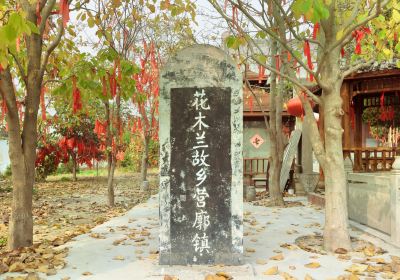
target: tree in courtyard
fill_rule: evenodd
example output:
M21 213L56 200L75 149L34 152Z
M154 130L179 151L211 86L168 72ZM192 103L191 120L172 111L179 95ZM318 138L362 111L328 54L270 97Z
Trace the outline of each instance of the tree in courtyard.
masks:
M139 117L137 117L133 124L133 130L134 132L138 131L142 139L143 145L141 168L141 181L143 182L147 181L147 173L149 157L149 147L151 139L158 141L158 106L159 84L159 73L158 64L155 51L154 43L149 43L151 44L144 43L143 49L145 54L140 58L141 68L139 73L135 74L135 77L137 93L132 98L132 102L139 113Z
M96 34L102 42L116 53L118 60L130 61L140 65L140 72L133 77L136 82L136 91L132 92L132 101L139 116L135 118L133 126L134 131L140 131L144 147L142 156L141 173L142 182L147 180L148 153L150 138L157 138L158 121L156 116L158 103L157 99L158 91L158 67L160 58L171 53L188 42L193 42L190 26L190 19L194 19L194 4L189 1L157 1L149 2L139 1L113 2L101 0L97 0L90 5L85 6L80 17L88 17L89 26L98 28ZM112 185L112 177L109 176L109 185ZM111 166L111 174L114 174Z
M124 109L129 99L135 91L135 82L132 76L138 72L138 67L130 61L121 59L113 49L107 48L98 52L97 57L82 56L74 66L59 73L59 80L63 81L60 87L56 90L54 94L58 99L59 106L62 105L66 98L71 101L71 107L67 110L79 119L80 114L87 115L87 117L92 119L90 123L91 126L89 135L94 134L98 140L99 148L104 154L108 164L108 202L109 206L113 207L115 203L114 194L114 173L118 161L123 159L124 155L125 145L122 140L123 133L127 128L130 111ZM81 133L79 127L67 129L67 134ZM65 92L72 92L72 96L65 95ZM66 139L71 139L70 134ZM68 120L68 114L64 114Z
M10 233L8 245L10 249L31 245L33 234L32 203L32 192L35 175L35 165L37 138L37 117L40 100L40 94L44 77L47 73L49 59L60 42L69 18L69 2L63 0L59 2L52 0L32 1L23 0L15 2L9 1L0 3L0 84L0 92L7 111L7 120L9 143L9 154L11 162L13 193L13 199L10 223ZM18 99L23 98L24 119L20 120L18 110Z
M296 0L288 4L274 0L262 1L259 6L241 1L227 0L232 6L235 18L224 12L223 5L213 0L209 1L227 21L235 25L238 13L247 20L247 27L236 25L237 35L231 39L234 44L246 44L252 50L251 58L271 72L293 84L296 91L302 101L305 112L304 123L310 127L310 138L314 152L323 170L325 178L325 214L324 245L327 250L334 251L338 248L352 249L348 229L348 218L346 196L346 185L342 149L342 132L341 121L343 113L340 89L345 76L373 63L373 61L392 58L400 48L396 34L399 28L397 24L400 20L399 5L396 1L387 0L367 1ZM309 82L318 84L323 91L320 97L313 95L303 83L296 77L294 69L299 66L307 72ZM276 54L264 52L256 40L267 38L276 41L280 51L270 63L266 62ZM307 99L312 99L319 107L324 117L324 134L320 136L310 103ZM286 64L292 68L292 72L276 66Z

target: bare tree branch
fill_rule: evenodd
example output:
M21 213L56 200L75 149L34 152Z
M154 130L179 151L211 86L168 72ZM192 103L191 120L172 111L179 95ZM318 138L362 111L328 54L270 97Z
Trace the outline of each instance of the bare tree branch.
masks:
M289 47L289 45L282 41L280 37L272 31L267 28L258 22L253 16L249 14L243 6L243 3L239 0L238 1L239 4L237 4L231 0L228 0L231 4L237 6L242 13L254 24L263 31L267 33L269 35L275 40L285 49L289 52L294 59L296 59L296 55L293 48ZM231 19L226 15L218 4L213 0L208 0L220 14L227 22L232 23L232 19ZM314 76L317 83L320 83L319 79L315 74L302 60L298 60L298 62L309 74ZM241 29L238 25L238 29L240 29L241 33L246 33Z
M40 69L40 77L43 77L48 61L49 57L54 50L59 44L63 35L64 31L64 26L62 22L63 21L60 21L58 29L58 32L53 42L51 43L46 52Z
M49 1L46 6L45 6L41 12L41 15L42 19L39 28L40 35L43 35L44 31L45 31L47 19L48 19L55 5L56 1L57 0L49 0Z
M17 65L17 67L19 71L21 77L25 84L26 86L27 84L27 76L25 72L24 68L17 56L12 52L9 49L9 52L12 56Z
M343 78L365 67L367 67L373 64L376 60L371 60L367 62L363 62L356 64L352 66L348 69L342 72L342 76Z
M264 110L260 101L253 90L250 83L249 82L247 78L246 73L245 74L245 82L247 87L250 91L256 101L259 108L263 115L266 128L268 131L270 128L270 127L268 119L267 114Z
M339 46L343 47L351 41L352 36L352 32L360 27L361 27L367 23L371 20L377 17L381 14L382 10L389 2L389 0L384 0L382 3L382 0L377 0L375 12L371 14L372 10L374 9L370 9L369 16L365 18L365 19L358 23L351 23L348 27L344 27L345 32L341 39L339 40L334 44L327 50L328 53L334 49Z

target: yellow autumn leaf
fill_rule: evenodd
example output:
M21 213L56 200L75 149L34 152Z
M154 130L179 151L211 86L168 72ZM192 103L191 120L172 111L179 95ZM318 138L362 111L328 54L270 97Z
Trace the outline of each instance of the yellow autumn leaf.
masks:
M391 50L390 50L387 48L383 48L383 50L382 50L385 56L389 57L389 55L390 57L392 53ZM369 256L368 254L367 256ZM371 256L373 256L372 254Z
M273 267L272 267L266 270L263 274L266 275L277 275L278 273L278 268L279 267L275 266Z
M395 9L393 9L392 17L395 22L398 23L400 22L400 13Z
M284 259L284 258L283 254L280 254L270 257L270 260L280 261Z
M312 269L316 268L319 268L321 265L317 262L312 262L305 265L305 267L309 268L314 268Z

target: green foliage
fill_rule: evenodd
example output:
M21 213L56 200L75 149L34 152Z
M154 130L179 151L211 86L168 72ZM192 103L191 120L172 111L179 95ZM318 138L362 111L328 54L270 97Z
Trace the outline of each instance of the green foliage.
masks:
M24 13L21 11L15 11L11 9L11 6L1 5L0 8L0 17L2 17L2 21L0 23L0 64L4 67L8 64L9 52L16 53L17 51L17 39L25 35L29 35L32 33L38 33L38 29L35 24L26 19Z
M2 236L1 238L0 236L0 248L5 247L7 244L7 237L6 236Z
M120 163L124 167L128 167L135 172L140 171L142 156L143 148L143 141L138 135L134 135L131 140L131 141L126 150L124 160ZM158 167L159 157L159 141L150 140L149 147L149 167Z
M296 17L299 18L303 16L314 23L318 22L322 19L327 19L329 16L329 11L323 0L295 0L293 4L292 9Z
M42 181L46 179L46 177L56 172L58 167L58 161L57 156L55 153L51 153L45 157L41 164L37 165L35 171L36 169L36 178L38 181Z
M2 175L7 178L10 178L12 176L11 165L8 165Z

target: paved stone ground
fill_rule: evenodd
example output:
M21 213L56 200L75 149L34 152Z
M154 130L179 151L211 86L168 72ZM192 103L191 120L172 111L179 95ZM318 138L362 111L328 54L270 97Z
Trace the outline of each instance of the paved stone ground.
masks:
M203 280L207 274L223 271L233 276L235 280L260 279L293 279L285 278L281 275L267 276L263 274L266 270L277 265L280 273L285 272L298 279L304 279L307 274L314 279L336 279L340 275L346 274L344 270L352 264L351 260L339 260L336 255L318 255L299 249L284 248L279 245L284 243L293 244L297 237L317 232L322 234L323 216L323 210L319 210L309 206L282 208L269 208L245 203L245 235L244 242L245 252L244 265L236 267L218 266L199 266L185 267L177 266L171 267L158 265L158 208L158 196L152 196L147 203L138 205L122 216L115 218L93 229L91 233L79 236L65 245L70 248L66 267L53 276L48 276L46 279L85 279L164 279L164 274L175 276L182 280ZM390 255L400 255L400 250L366 234L352 229L352 235L363 238L388 251L388 253L380 257L390 260ZM303 265L317 261L321 266L317 268L307 268ZM277 255L281 251L284 257L281 261L270 260L270 257ZM295 198L306 205L305 198ZM384 279L379 276L371 279Z

